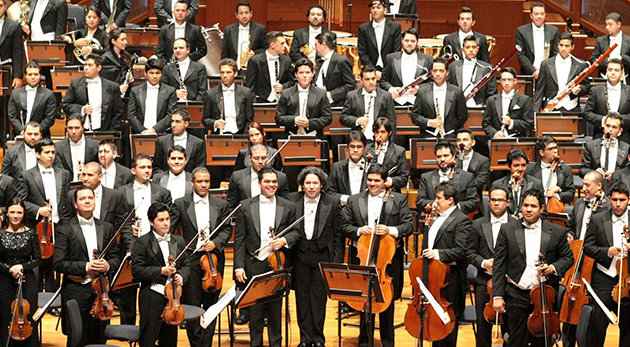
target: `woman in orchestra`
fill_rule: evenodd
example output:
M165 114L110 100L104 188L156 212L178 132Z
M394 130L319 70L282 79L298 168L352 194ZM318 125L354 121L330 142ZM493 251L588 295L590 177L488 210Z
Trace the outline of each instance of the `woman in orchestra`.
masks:
M23 275L23 296L30 304L31 310L28 314L29 321L37 306L38 291L34 273L34 269L38 267L41 259L40 247L37 234L34 229L30 229L25 226L26 211L24 203L20 197L14 197L9 202L3 217L0 230L0 344L7 347L8 329L12 319L11 303L16 299L18 284L17 279ZM33 324L31 337L21 342L12 340L8 346L35 346L38 340L37 330Z
M129 86L133 80L132 76L127 78L127 72L131 71L133 63L132 60L132 55L126 51L128 45L127 38L127 34L123 28L113 29L109 34L109 40L107 50L102 56L102 66L101 77L105 78L119 84L121 93L125 94ZM128 83L124 83L126 79Z
M99 28L101 13L100 9L94 6L88 6L85 18L85 27L74 32L74 36L64 36L64 39L69 43L73 44L73 48L81 47L81 53L84 58L91 53L95 53L101 55L105 53L105 48L107 43L108 37L107 33L103 30ZM90 44L93 42L92 38L96 39L99 43L100 47L94 47ZM80 64L80 63L76 56L74 60L75 64Z
M234 171L240 170L251 166L251 162L249 158L251 146L258 144L263 144L267 146L269 159L278 151L277 149L267 145L267 142L266 134L261 124L254 121L248 125L247 129L248 137L248 147L240 150L239 151L235 164ZM282 171L283 167L281 154L279 152L270 163L271 167L278 171Z

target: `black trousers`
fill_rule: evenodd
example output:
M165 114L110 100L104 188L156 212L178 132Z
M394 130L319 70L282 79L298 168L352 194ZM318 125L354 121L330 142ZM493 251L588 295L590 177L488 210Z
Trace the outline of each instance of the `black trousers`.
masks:
M136 318L137 314L136 307L138 292L139 285L138 284L121 289L117 291L117 301L120 314L121 325L122 324L136 325Z
M432 347L456 347L457 343L459 322L463 317L465 305L465 275L458 266L450 266L450 273L448 281L448 284L445 289L445 297L452 305L456 319L456 323L454 329L446 338L432 343Z
M280 347L282 340L282 301L281 299L265 303L252 306L248 309L250 317L249 327L250 331L250 347L259 347L263 346L263 340L264 318L268 318L268 338L270 347ZM260 261L255 258L246 258L246 274L249 279L258 274L264 273L271 270L267 261Z
M545 347L545 339L542 337L536 337L531 334L527 327L527 321L529 316L532 312L533 306L530 301L530 291L521 289L509 283L506 287L506 295L505 297L506 311L508 319L507 327L509 338L504 347L518 347L525 346L529 343L531 347ZM550 341L549 346L553 345Z
M593 289L607 308L617 314L617 304L613 299L611 294L614 286L618 283L619 276L612 278L596 268L593 271L591 281ZM591 304L593 308L589 326L589 334L587 334L588 341L588 346L598 347L603 346L606 338L606 332L610 322L597 303L591 300ZM620 330L619 343L619 347L626 347L630 346L630 305L621 304L621 313L619 319L619 332Z
M192 255L190 267L190 275L183 288L182 302L186 304L199 307L206 309L217 302L220 294L220 289L211 293L204 291L202 287L202 281L204 273L200 265L200 260L203 253L197 252ZM193 321L187 322L186 327L188 339L191 347L203 347L212 346L212 342L216 320L211 323L206 329L202 329L199 323L199 319ZM217 270L223 277L224 263L224 256L217 256L218 261Z
M477 319L476 334L476 347L488 347L492 346L492 331L493 325L488 322L484 317L484 312L486 304L489 302L490 298L487 291L487 287L486 283L481 283L477 282L475 289L475 307Z
M383 347L394 347L394 312L395 300L392 301L387 309L379 314L379 329L381 342ZM369 344L369 331L373 331L375 316L373 313L370 320L371 324L368 326L365 313L361 312L360 324L359 345L361 347L367 347Z
M60 280L60 275L55 276L53 264L53 257L46 259L42 259L39 268L39 291L54 292L59 288Z
M293 271L297 311L297 318L300 331L300 342L309 344L314 343L325 343L324 329L324 325L326 313L325 309L327 300L326 287L324 279L319 268L319 263L330 261L330 256L327 247L319 251L316 241L305 240L301 240Z
M6 346L7 340L9 337L8 331L13 315L11 307L12 302L16 299L18 286L16 280L8 274L0 274L0 342L2 347ZM30 312L25 312L29 321L31 321L32 332L31 337L23 341L19 341L11 340L9 346L38 346L38 331L37 327L32 321L32 316L37 308L37 299L38 295L37 288L37 284L33 271L24 271L25 277L22 288L23 294L23 298L29 302L30 306Z
M160 347L172 347L177 346L177 340L178 326L169 325L163 322L161 316L167 301L164 295L156 292L149 287L140 289L139 301L140 319L140 338L139 343L140 347L154 347L157 340Z
M78 302L81 316L81 320L83 324L81 346L89 344L104 344L106 341L104 333L106 325L109 324L109 321L101 321L94 318L90 313L96 297L92 290L91 282L86 284L82 284L71 280L66 280L61 292L62 308L62 330L67 336L70 329L68 319L66 305L67 301L74 299Z

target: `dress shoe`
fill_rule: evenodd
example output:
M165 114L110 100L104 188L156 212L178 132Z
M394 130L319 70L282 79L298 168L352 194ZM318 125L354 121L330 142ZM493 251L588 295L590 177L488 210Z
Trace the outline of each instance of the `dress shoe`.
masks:
M55 317L60 317L61 315L61 313L59 309L58 308L54 308L50 310L49 313Z
M249 321L249 316L250 315L242 314L236 318L235 323L237 325L243 325L248 323Z
M301 342L297 347L312 347L313 345L314 344Z
M314 344L313 343L313 347L325 347L325 344L320 342L318 342Z

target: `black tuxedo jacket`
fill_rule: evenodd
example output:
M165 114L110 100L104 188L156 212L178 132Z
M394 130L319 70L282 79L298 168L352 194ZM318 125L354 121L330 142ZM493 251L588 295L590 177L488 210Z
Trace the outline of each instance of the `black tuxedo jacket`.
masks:
M470 90L488 73L493 69L493 66L482 60L478 60L474 73L473 80L463 81L463 60L457 60L449 65L449 70L448 83L458 86L462 91L466 88ZM483 105L488 97L497 94L496 77L493 77L490 81L479 90L473 99L474 99L477 105Z
M122 117L122 101L118 84L101 77L102 94L101 123L100 131L119 131ZM76 114L80 114L82 107L88 104L87 85L85 77L80 77L72 80L69 88L62 103L62 108L67 115Z
M233 171L236 171L251 167L251 161L248 157L251 155L250 151L250 147L239 149L235 163ZM277 171L283 171L282 155L281 153L275 154L278 150L275 148L269 146L265 146L267 147L268 158L275 156L270 163L268 160L268 165L275 169Z
M585 255L593 258L595 262L607 268L611 265L612 259L608 254L608 249L614 245L612 217L613 213L611 209L605 211L591 216L591 220L587 228L583 249Z
M514 123L513 129L506 128L506 132L511 135L513 134L517 137L526 137L533 133L534 125L534 110L533 103L530 97L515 91L508 108L508 114ZM502 124L501 117L503 116L502 111L502 94L497 94L490 97L486 100L486 106L482 122L482 126L488 137L492 138L501 128Z
M2 31L0 34L0 62L8 59L12 60L11 65L13 68L13 78L23 78L23 59L24 49L22 35L22 30L20 24L10 19L6 16L4 16L4 23L2 27Z
M55 142L56 155L59 159L64 169L71 173L71 178L74 177L73 166L70 145L70 140L68 136L66 138L56 143ZM91 162L98 162L98 153L99 141L84 137L84 157L81 164L85 164Z
M257 102L268 102L267 99L272 90L271 85L267 59L265 51L255 55L248 61L247 68L247 72L244 85L250 89L256 97ZM291 65L291 59L284 55L279 55L278 76L278 82L282 85L284 89L291 87L295 83L293 69Z
M583 116L586 120L588 122L592 124L594 128L593 138L603 137L602 120L608 112L606 92L607 84L605 83L594 87L590 90ZM630 142L630 128L630 86L625 84L621 84L620 100L619 104L618 113L620 113L623 119L622 127L625 129L619 137L619 139L627 143Z
M208 87L207 74L205 66L195 61L190 61L190 64L183 81L188 93L187 100L192 101L203 102L206 96ZM168 85L176 89L180 89L179 80L179 72L176 63L174 64L167 64L164 68L163 73L163 83Z
M352 195L352 192L350 190L350 181L348 167L350 159L345 159L334 163L330 174L328 180L328 184L327 193L333 195L339 199L343 195ZM361 182L360 191L364 191L366 188L366 174L364 169ZM365 162L365 159L362 160Z
M348 58L337 53L338 52L333 52L326 71L324 71L322 77L324 86L327 92L331 93L332 101L331 106L342 106L346 99L347 93L355 89L356 83L352 65ZM313 84L315 84L321 71L324 61L318 57L317 61L315 74L313 78Z
M44 33L54 32L57 39L62 34L66 33L68 13L68 8L67 3L63 0L49 0L49 1L42 15L40 24ZM31 25L37 2L37 0L29 0L30 8L28 24Z
M249 88L243 86L236 83L234 83L234 91L233 95L235 99L236 122L238 127L238 134L247 134L246 128L253 120L253 102L254 96ZM223 88L221 84L220 85L209 90L206 99L206 103L203 114L202 122L206 129L218 134L218 131L215 131L214 122L222 118L221 114L224 106L222 106L221 101L223 97Z
M50 137L49 129L54 123L55 117L60 112L55 95L51 90L45 87L38 86L32 108L30 121L34 121L40 124L42 128L42 137ZM12 91L7 107L9 120L13 128L13 133L16 137L23 131L25 127L23 123L26 118L27 108L27 90L23 87ZM5 18L5 24L8 22Z
M151 204L157 202L161 202L166 204L170 206L172 202L170 191L156 183L150 183L151 193L151 201L147 203ZM116 189L123 194L127 206L127 210L130 211L135 207L134 196L133 182L129 183Z
M304 27L294 31L292 40L291 45L289 50L290 54L289 55L293 63L295 62L300 58L305 56L299 51L301 47L309 43L309 26ZM336 34L322 26L321 33L329 33L333 36L333 40L337 41L336 40Z
M166 189L168 189L168 180L170 171L166 170L155 174L152 179L152 183L153 182L157 184ZM192 194L193 190L191 182L192 176L190 172L184 172L186 181L185 186L185 196Z
M16 189L14 183L14 179L10 176L4 175L0 175L0 209L4 212L8 202L17 194Z
M151 283L166 284L167 276L161 275L161 268L166 266L162 252L157 240L152 231L138 238L133 245L132 252L133 261L132 264L132 274L135 282L141 282L141 292L145 290L151 290ZM184 249L186 245L184 239L176 235L171 235L169 243L169 254L176 258ZM189 275L190 258L188 254L185 254L176 265L177 273L182 276L184 284L187 280ZM146 307L146 303L140 302L141 307ZM144 296L140 294L140 301Z
M598 138L598 139L587 142L584 147L584 153L579 171L579 175L582 177L591 170L596 170L602 166L601 159L603 138ZM627 166L628 165L628 161L627 157L630 146L626 142L618 140L617 158L616 165L616 171Z
M165 84L160 83L158 94L156 123L153 128L158 133L164 133L170 126L171 116L173 112L177 110L177 98L175 88ZM128 115L128 119L132 127L133 133L140 133L146 129L144 124L146 108L147 84L144 83L132 88L129 98Z
M439 110L444 120L444 128L446 133L451 132L448 137L455 137L454 132L463 126L468 117L468 113L465 98L460 88L454 85L447 83L447 88L444 109ZM427 131L433 131L436 129L428 127L427 122L436 118L435 99L433 92L433 87L434 83L430 82L420 86L417 93L411 116L412 121L415 125L419 126L422 132L422 137L436 137Z
M239 203L246 199L251 198L251 168L250 167L233 172L230 178L230 182L227 197L228 204L231 209L235 208ZM277 196L284 198L288 198L289 192L288 180L285 173L276 171L278 176L278 185Z
M507 275L518 284L526 267L526 258L525 229L520 220L514 220L502 225L496 242L493 269L493 296L505 297L506 293ZM559 279L563 277L564 273L573 265L574 261L573 253L568 243L565 229L553 223L543 221L541 228L540 252L544 255L546 261L555 268L557 275L550 275L546 283L557 288Z
M404 148L394 143L390 140L385 153L382 165L389 171L395 167L398 169L388 177L392 177L392 188L398 192L404 187L406 187L409 177L409 163L406 157L406 153ZM372 153L374 160L378 157L374 153L374 142L370 142L366 149L366 153ZM346 169L346 175L348 175L348 171Z
M331 195L323 193L320 198L315 215L315 220L313 234L311 240L317 244L318 250L322 250L327 249L329 256L328 262L343 262L344 246L344 237L341 231L342 220L343 216L341 204L338 199ZM309 247L304 227L304 220L297 227L300 238L293 250L293 257L300 258ZM294 192L289 196L288 200L295 203L296 211L296 216L300 216L304 215L304 192Z
M401 0L399 5L398 14L413 14L418 15L417 1L413 0Z
M484 186L488 181L490 174L490 162L488 158L482 155L475 151L473 151L472 157L469 163L467 172L473 174L475 182L479 196L481 196L481 193ZM456 168L462 169L463 165L459 158L456 158Z
M597 38L594 48L593 53L590 59L592 65L610 46L610 35L604 35ZM630 67L630 35L622 33L622 41L620 49L622 61L626 72ZM604 62L599 65L598 69L600 75L605 75L606 73L608 62L608 57ZM626 80L627 83L630 83L630 76Z
M584 198L578 198L575 203L569 220L567 224L567 232L572 235L575 239L579 239L582 228L583 219L586 208L586 203ZM610 208L610 204L607 196L605 194L603 198L603 203L599 204L598 208L596 212L597 213L605 212ZM592 219L592 213L591 218Z
M101 186L102 192L100 215L99 220L111 224L114 228L115 232L120 227L127 216L125 197L117 190ZM75 201L74 198L75 188L67 192L67 198L71 217L76 215ZM123 232L123 238L125 238L125 234Z
M177 0L156 0L154 6L154 10L158 18L158 27L162 27L170 23L168 21L175 18L172 14L172 2ZM186 19L188 23L195 24L195 16L199 9L199 0L185 0L188 5L188 9L189 13Z
M260 248L261 244L260 215L259 196L258 196L241 201L242 206L235 215L235 222L236 226L234 240L234 269L245 269L248 278L255 275L249 265L252 262L258 262L258 260L252 256L256 250ZM283 230L297 219L295 204L289 200L276 196L276 209L274 229L279 232ZM300 235L297 228L293 228L282 237L287 241L287 246L290 250L299 239Z
M443 47L451 46L453 54L457 54L460 59L464 59L464 55L462 51L462 46L460 43L459 34L459 30L446 36L443 41ZM485 35L475 31L473 31L476 40L479 48L478 54L477 56L478 60L490 63L489 51L487 41L487 39ZM441 53L445 53L444 48Z
M210 195L208 196L209 220L202 225L197 225L194 198L192 191L179 199L175 200L171 215L171 232L181 225L185 242L189 242L194 238L199 236L199 231L204 228L210 233L230 214L227 203L223 200ZM211 239L215 243L217 252L222 254L224 249L232 234L232 228L230 223L225 223Z
M109 80L119 85L124 83L126 76L128 68L129 69L128 65L111 50L107 50L106 52L102 54L102 69L100 73L101 77Z
M116 189L122 186L133 182L134 178L133 174L130 169L120 164L115 162L114 165L116 165L116 176L113 188Z
M7 151L3 158L2 165L1 174L4 176L10 176L16 181L26 169L26 152L25 148L26 144L23 142L18 145L10 147Z
M354 130L361 130L361 126L356 124L357 118L364 117L368 105L365 105L363 93L364 89L360 88L352 91L347 94L347 98L344 104L340 118L341 124ZM394 103L390 93L378 87L375 88L376 96L373 102L374 120L380 117L384 117L389 119L395 134L396 124L396 116Z
M358 31L358 51L361 62L364 65L371 65L382 71L383 66L377 66L377 63L379 55L379 50L377 46L377 41L373 25L373 21L369 21L360 25ZM389 53L397 52L401 50L401 25L385 18L383 35L380 52L384 65L385 63L385 59Z
M475 177L469 172L465 172L458 168L456 168L452 181L457 183L458 189L457 202L462 212L466 214L477 210L479 200L475 183ZM436 196L435 190L440 182L438 170L440 169L436 169L423 173L420 178L418 194L416 201L416 205L422 208L428 204L432 204L435 200Z
M502 178L495 180L492 184L491 189L498 186L508 189L508 197L510 200L510 204L508 207L508 211L511 215L515 215L520 213L520 206L522 202L522 197L523 193L531 189L536 189L544 193L543 185L541 180L537 178L526 173L522 179L524 183L521 188L519 197L521 200L520 202L515 201L514 196L510 182L511 175L508 174Z
M613 173L609 187L611 187L614 183L618 182L622 182L627 186L625 187L630 187L630 167L628 166L624 166L624 167L617 170Z
M385 65L380 83L381 88L389 91L390 88L396 88L403 87L401 62L402 56L402 51L397 51L387 55L385 59ZM427 73L432 69L433 57L418 51L416 52L417 60L416 69L414 79L415 79ZM422 83L428 83L426 81Z
M516 31L516 45L520 46L523 49L517 53L518 58L521 65L521 74L532 75L536 69L533 64L535 59L532 22L519 26ZM545 43L549 43L549 59L557 54L557 46L559 31L557 27L544 23L544 37Z
M118 27L125 28L126 20L131 10L131 0L116 0L115 5L114 22ZM106 24L114 9L110 7L109 1L103 0L93 0L91 4L101 10L101 17L100 24Z
M208 53L206 43L199 26L190 23L186 23L185 34L185 38L190 47L190 51L189 56L192 61L197 61ZM170 60L173 54L173 44L175 40L175 30L174 23L171 23L161 27L156 52L157 57L167 62Z
M557 181L557 186L561 188L562 191L558 194L562 202L566 204L572 202L575 196L575 189L571 167L565 164L560 164L557 169L556 173ZM547 188L544 185L550 177L542 177L541 161L537 161L528 164L527 166L526 173L539 179L543 184L543 188Z
M238 53L242 49L238 46L239 22L226 26L223 36L221 55L221 59L230 58L236 61L238 57ZM250 39L250 49L257 54L264 52L266 48L266 42L265 38L267 31L266 27L264 25L250 21L249 27ZM240 63L238 60L237 62L240 70Z
M307 133L316 130L318 138L323 139L323 129L332 122L332 111L325 91L315 86L310 86L308 94L306 110L305 114L309 121L309 127L305 129ZM299 129L295 126L294 119L301 113L299 98L298 85L293 86L283 90L277 105L275 118L276 124L285 127L285 133L297 133Z
M185 171L192 172L196 167L205 166L206 164L206 154L205 141L189 133L187 134L186 151L186 156L188 161L185 167ZM154 173L158 173L161 171L168 171L169 167L167 162L169 149L174 145L174 134L167 134L159 137L156 143L156 148L153 162L154 169Z
M556 56L543 61L541 64L538 80L536 82L536 92L534 96L534 108L535 112L540 112L557 94L559 90L558 79L555 62L556 62ZM572 56L571 57L571 66L567 80L567 83L580 74L586 67L586 63ZM587 94L590 88L590 84L586 78L581 84L580 82L581 90L577 96L571 93L566 97L573 99L580 97ZM575 110L579 111L579 103Z
M488 274L486 269L481 267L481 263L485 260L494 258L494 244L491 220L490 214L488 215L473 221L473 228L469 238L467 258L468 263L474 265L477 269L476 283L477 283L485 286L492 276ZM508 222L513 222L517 220L508 214Z
M36 166L24 172L19 176L16 188L17 194L24 202L29 217L31 221L39 221L40 217L37 211L46 204L46 196L42 178L38 164ZM69 185L72 178L71 174L66 170L53 166L56 185L57 209L60 220L64 220L67 216L68 210L68 203L66 199L66 193L69 189Z

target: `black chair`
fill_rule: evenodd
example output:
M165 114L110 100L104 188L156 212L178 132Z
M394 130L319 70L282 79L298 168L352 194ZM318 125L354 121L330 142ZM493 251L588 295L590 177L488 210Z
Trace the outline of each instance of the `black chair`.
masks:
M81 29L85 27L85 16L86 14L85 9L86 9L84 5L69 4L68 7L68 17L69 19L73 19L76 24L76 29Z
M476 336L476 325L477 319L475 305L474 297L475 285L475 281L477 274L478 269L474 265L469 264L467 268L466 285L466 291L469 295L471 301L471 305L466 305L464 310L462 322L465 323L471 323L473 330Z
M589 325L593 307L589 305L583 305L582 309L578 324L576 330L576 341L578 346L583 347L587 347L587 340L586 338L588 334Z
M68 330L68 345L71 347L79 347L81 343L82 331L83 327L82 324L81 315L78 303L76 299L72 299L68 301L67 300L65 309L69 310L68 311L68 317L69 321ZM91 344L83 347L118 347L112 345L102 344Z
M130 347L137 346L140 336L140 328L139 326L127 324L113 325L106 325L105 334L105 338L108 340L112 339L114 340L127 342Z

